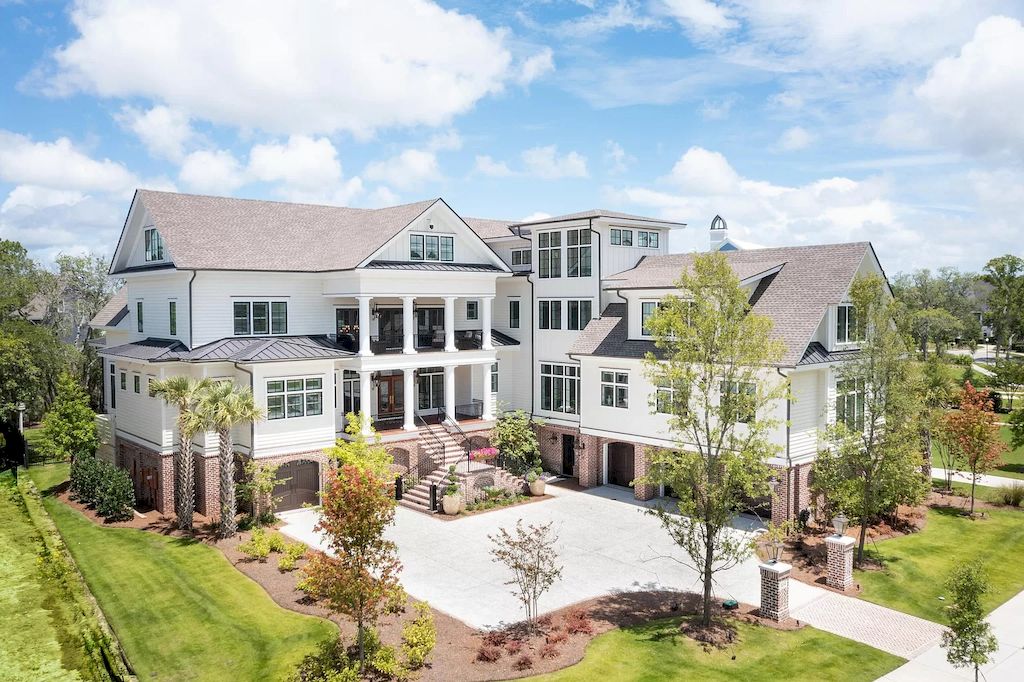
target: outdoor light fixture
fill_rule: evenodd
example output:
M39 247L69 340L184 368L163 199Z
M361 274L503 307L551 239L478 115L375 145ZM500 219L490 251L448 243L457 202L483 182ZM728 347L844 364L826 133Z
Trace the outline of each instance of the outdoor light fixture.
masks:
M837 536L843 536L848 526L849 520L844 514L841 513L833 519L832 524L835 530Z
M784 546L784 543L780 540L774 540L769 546L770 559L771 563L777 563L781 559Z

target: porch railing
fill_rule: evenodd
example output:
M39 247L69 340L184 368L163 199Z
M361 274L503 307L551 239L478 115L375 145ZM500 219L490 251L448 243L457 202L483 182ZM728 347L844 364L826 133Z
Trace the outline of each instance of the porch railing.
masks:
M371 336L371 351L376 354L399 353L404 350L404 334L400 332L388 332ZM444 339L443 335L439 338L433 332L417 332L414 336L414 344L417 349L444 349Z

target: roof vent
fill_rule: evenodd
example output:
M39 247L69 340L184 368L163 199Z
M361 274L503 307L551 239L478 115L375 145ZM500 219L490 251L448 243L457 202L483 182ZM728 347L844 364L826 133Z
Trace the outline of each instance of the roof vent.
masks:
M712 221L710 229L713 230L726 230L728 229L726 221L719 215L716 215Z
M728 240L728 229L726 221L720 215L716 215L711 223L710 230L710 238L709 251L713 252L723 250L723 247L730 243Z

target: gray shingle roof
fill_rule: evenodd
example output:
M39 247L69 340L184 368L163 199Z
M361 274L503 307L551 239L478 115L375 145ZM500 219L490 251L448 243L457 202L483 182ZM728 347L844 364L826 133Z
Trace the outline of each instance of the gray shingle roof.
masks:
M383 245L439 199L433 199L389 208L367 209L263 201L139 190L136 194L158 230L176 266L182 269L222 269L268 271L280 270L314 272L352 269Z
M104 306L97 313L90 322L90 326L94 327L115 326L128 314L126 286L121 286L113 295Z
M784 366L796 366L801 360L829 306L841 302L865 257L872 248L868 242L779 248L729 252L725 255L739 278L743 279L765 272L781 265L781 269L766 286L757 288L752 304L752 310L773 320L772 336L784 342L785 352L780 364ZM612 288L671 288L682 270L691 265L694 253L647 257L637 267L607 279ZM625 319L613 324L591 322L573 346L573 353L633 357L631 348L614 353L615 343L626 339ZM616 307L609 306L612 315L624 316ZM646 343L630 341L626 344Z
M484 240L504 238L516 236L511 229L512 221L480 218L476 218L464 217L463 219L478 236Z
M659 353L653 341L628 339L627 305L618 303L607 305L599 318L591 320L583 331L578 336L568 352L574 355L591 355L605 357L642 358L649 352Z
M513 223L516 226L536 225L541 224L581 219L597 218L606 217L604 218L638 220L676 226L684 226L685 223L673 221L602 209L591 209L589 210L556 216L548 218L523 222Z

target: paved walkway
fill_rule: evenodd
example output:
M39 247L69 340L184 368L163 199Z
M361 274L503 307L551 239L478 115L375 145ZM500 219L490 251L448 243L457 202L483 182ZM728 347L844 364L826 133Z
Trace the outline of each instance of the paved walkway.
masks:
M1014 484L1015 482L1024 485L1024 480L1007 477L988 474L980 474L977 481L977 485L987 487L1001 487ZM968 472L954 472L953 477L953 482L959 482L970 484L972 475ZM932 468L932 477L935 479L945 479L946 471L940 468Z
M993 662L981 668L982 679L988 682L1019 682L1024 679L1024 591L991 612L988 619L999 642L1001 648L992 656ZM946 650L936 644L896 670L880 679L885 682L960 682L966 680L974 681L973 668L954 669L946 660Z

